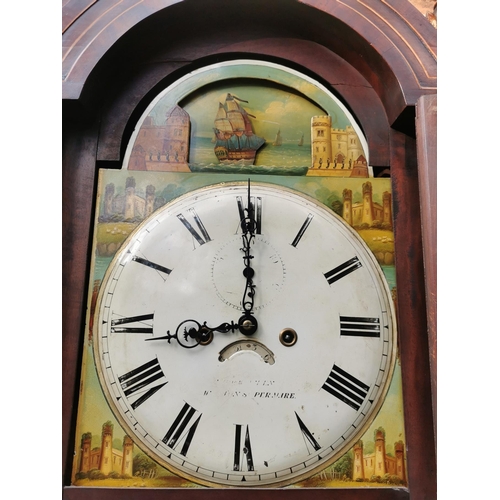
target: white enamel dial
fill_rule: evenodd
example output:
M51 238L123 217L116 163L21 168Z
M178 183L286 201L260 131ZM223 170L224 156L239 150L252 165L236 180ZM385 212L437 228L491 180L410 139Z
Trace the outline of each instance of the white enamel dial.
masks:
M209 486L280 486L298 481L327 466L348 450L372 421L384 400L392 374L396 349L394 315L389 291L378 264L359 236L334 213L312 199L284 187L259 183L231 183L208 187L186 194L159 209L133 232L112 261L101 287L96 314L94 341L99 377L110 406L125 430L145 452L174 473ZM241 214L246 212L249 198L256 222L248 250L252 258L244 261ZM242 303L247 283L245 267L251 267L255 294L245 316ZM257 323L256 332L250 335L237 324L243 316ZM204 323L213 334L203 338L188 336Z

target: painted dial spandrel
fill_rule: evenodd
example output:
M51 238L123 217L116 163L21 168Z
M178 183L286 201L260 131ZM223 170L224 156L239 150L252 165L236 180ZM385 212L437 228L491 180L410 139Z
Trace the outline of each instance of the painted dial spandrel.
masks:
M252 312L259 326L251 337L234 328L213 332L213 341L185 349L172 335L184 335L183 325L189 320L214 328L225 323L235 325L243 314L242 302L245 286L241 216L248 207L248 183L233 183L204 188L180 197L157 211L130 236L109 267L98 298L95 344L99 378L115 415L135 442L155 460L179 475L210 486L281 486L303 479L339 458L368 427L383 402L392 374L395 357L395 326L390 295L379 266L358 235L330 210L299 193L274 185L251 183L249 200L258 210L258 226L251 243L251 263L255 293ZM287 345L281 333L294 331L295 341Z

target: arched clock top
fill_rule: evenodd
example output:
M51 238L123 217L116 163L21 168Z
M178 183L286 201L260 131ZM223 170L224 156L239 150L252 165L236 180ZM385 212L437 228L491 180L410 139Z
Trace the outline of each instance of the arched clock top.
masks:
M190 15L193 2L189 0L158 2L151 0L139 2L114 1L110 3L97 2L81 12L75 10L75 2L70 2L62 8L64 21L62 73L63 99L79 100L84 94L84 90L101 63L122 51L123 63L128 65L138 53L143 62L145 53L154 59L160 55L171 71L205 55L244 52L279 57L283 54L283 46L273 42L277 35L289 37L291 43L298 43L302 40L315 40L319 54L326 52L336 54L353 66L373 87L388 110L389 121L393 123L407 105L414 105L421 95L436 92L436 30L408 1L366 2L351 0L325 2L317 0L284 0L273 2L273 10L265 0L223 5L225 16L239 18L238 29L220 30L217 18L222 7L218 0L207 0L196 6L197 17ZM303 62L298 51L287 51L287 58L299 64ZM135 32L145 30L139 48L136 39L131 46L129 41ZM165 25L170 38L167 48L165 44ZM203 28L203 40L193 35ZM250 31L254 25L259 27L257 33ZM282 22L286 10L286 23ZM313 60L319 56L311 54ZM164 41L158 46L160 38Z

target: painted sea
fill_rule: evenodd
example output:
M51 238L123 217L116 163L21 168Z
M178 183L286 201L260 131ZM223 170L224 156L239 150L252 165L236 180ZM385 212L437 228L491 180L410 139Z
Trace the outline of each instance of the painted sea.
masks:
M246 165L242 162L235 162L230 164L218 162L214 152L214 145L210 138L196 137L191 139L189 164L191 171L196 172L227 173L226 172L251 174L296 175L305 175L311 163L311 144L298 145L298 140L284 140L282 146L273 146L272 141L267 141L257 152L254 165Z

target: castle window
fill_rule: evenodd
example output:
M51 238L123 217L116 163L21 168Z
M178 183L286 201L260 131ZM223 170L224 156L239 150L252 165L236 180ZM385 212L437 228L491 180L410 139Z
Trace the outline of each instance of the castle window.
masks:
M317 133L317 137L324 137L324 130L318 130Z

